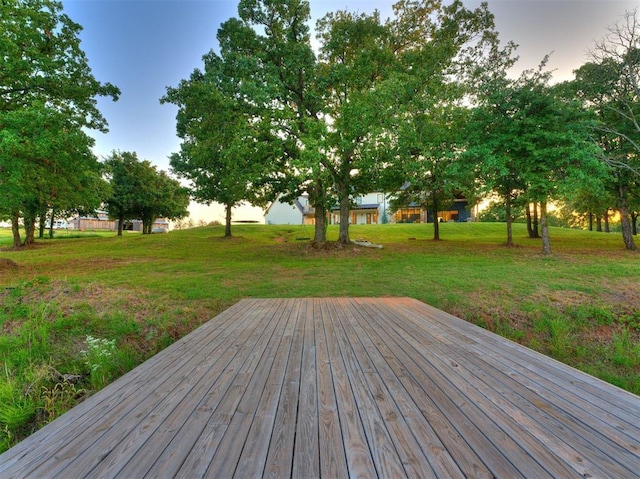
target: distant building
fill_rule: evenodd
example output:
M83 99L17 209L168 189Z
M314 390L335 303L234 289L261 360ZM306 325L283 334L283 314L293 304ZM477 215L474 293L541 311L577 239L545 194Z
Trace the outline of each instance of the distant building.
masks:
M110 219L107 212L103 211L97 211L95 215L80 216L80 215L68 220L69 229L100 231L117 231L118 227L118 221ZM143 225L141 220L126 220L123 226L123 230L128 231L134 231L141 232ZM169 226L168 220L161 218L157 218L151 228L164 228L168 230Z
M443 202L443 210L436 212L428 211L419 205L411 204L401 208L392 214L388 212L389 202L394 196L386 193L374 192L356 197L350 210L350 224L381 224L386 214L386 221L390 223L418 223L433 222L436 217L441 222L464 222L473 220L470 206L466 198L461 196L449 202ZM310 225L314 224L314 210L309 204L308 197L304 195L295 200L293 204L284 203L280 198L268 207L265 213L265 224L286 224L299 225L303 224ZM328 214L329 224L340 224L340 211L338 206L332 208Z
M280 197L270 205L265 212L264 216L265 220L265 224L270 225L303 225L301 224L311 225L315 223L314 215L316 210L309 205L308 196L305 194L294 200L293 204L285 203Z

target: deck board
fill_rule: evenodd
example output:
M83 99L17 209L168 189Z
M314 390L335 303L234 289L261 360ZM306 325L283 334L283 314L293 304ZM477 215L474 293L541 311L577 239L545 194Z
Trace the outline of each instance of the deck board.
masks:
M467 477L640 477L640 398L420 302L407 298L311 298L303 299L249 299L241 301L0 456L0 478L45 477L301 477L405 477L444 478Z

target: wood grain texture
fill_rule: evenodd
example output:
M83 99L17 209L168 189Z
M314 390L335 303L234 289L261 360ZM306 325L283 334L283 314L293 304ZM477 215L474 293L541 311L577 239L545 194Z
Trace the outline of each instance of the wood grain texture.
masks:
M410 298L311 298L303 299L249 299L241 301L0 456L0 478L46 477L93 477L368 478L613 477L640 478L640 398Z

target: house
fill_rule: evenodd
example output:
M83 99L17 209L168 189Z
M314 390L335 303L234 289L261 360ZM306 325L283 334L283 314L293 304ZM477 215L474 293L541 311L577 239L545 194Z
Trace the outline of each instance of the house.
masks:
M304 194L299 197L291 204L284 202L281 196L269 206L265 212L264 216L266 225L284 225L288 224L293 225L312 225L315 221L314 215L315 211L309 204L308 195Z
M384 222L389 222L389 218L386 220L383 219L386 213L390 197L385 193L373 192L355 198L354 203L350 211L350 224L380 224ZM340 208L337 206L331 209L330 219L332 224L339 224L340 220Z
M378 192L374 192L354 198L354 203L350 211L350 224L414 223L433 222L437 216L439 222L463 222L472 220L471 208L467 200L462 196L455 198L453 202L443 202L444 209L436 213L432 210L428 211L419 205L413 204L400 208L393 214L388 212L389 203L394 195ZM283 202L280 198L270 205L265 214L265 224L314 224L314 209L309 205L308 197L304 195L295 200L293 205ZM340 208L336 206L331 209L328 216L329 224L340 224Z
M465 197L461 195L459 195L452 201L443 202L443 205L446 209L438 211L437 215L439 222L464 222L473 220L471 206ZM432 222L435 216L432 209L429 213L428 222Z
M69 229L86 230L117 231L118 227L118 221L110 219L107 212L103 211L98 211L93 215L83 216L79 215L67 221ZM123 230L141 232L143 225L141 220L127 220L123 226ZM169 224L168 220L161 218L157 218L151 228L165 228L168 232Z

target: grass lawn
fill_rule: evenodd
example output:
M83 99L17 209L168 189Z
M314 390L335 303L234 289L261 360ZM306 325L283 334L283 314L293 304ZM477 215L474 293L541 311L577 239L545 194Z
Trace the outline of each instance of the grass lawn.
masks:
M312 226L233 226L233 239L222 239L223 226L176 231L164 235L60 234L57 239L39 241L34 248L11 252L10 230L0 230L0 362L4 373L0 381L0 451L66 410L83 397L94 392L243 297L362 296L408 296L419 299L640 395L640 255L624 251L620 235L551 228L553 257L542 257L540 240L527 239L524 225L515 225L516 248L505 248L506 230L503 224L479 223L441 224L442 242L432 242L432 225L374 225L352 226L351 237L385 245L383 249L352 247L341 250L314 251L304 239L313 235ZM337 229L329 228L329 239L337 239ZM1 263L2 259L12 259L18 266Z

